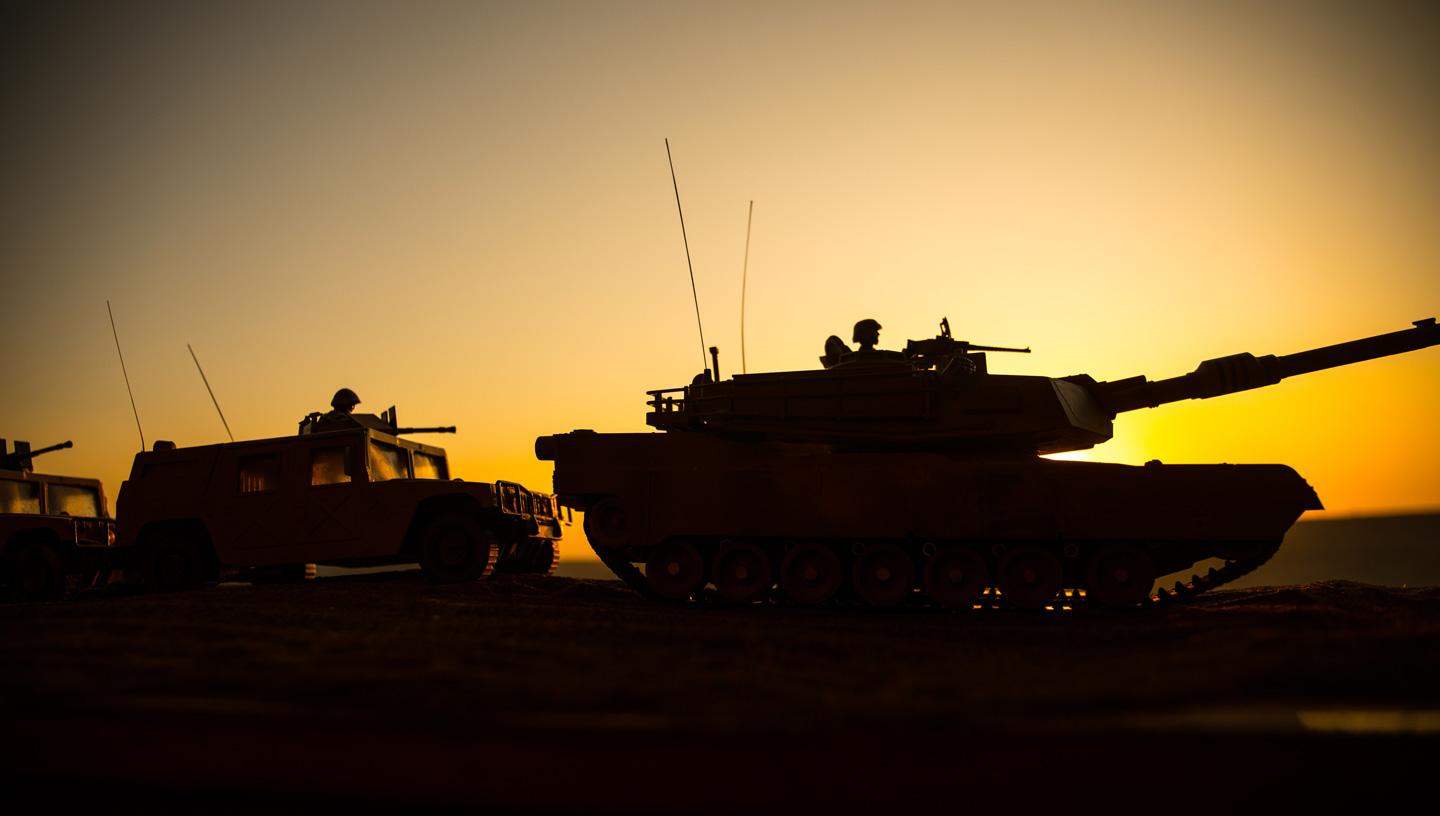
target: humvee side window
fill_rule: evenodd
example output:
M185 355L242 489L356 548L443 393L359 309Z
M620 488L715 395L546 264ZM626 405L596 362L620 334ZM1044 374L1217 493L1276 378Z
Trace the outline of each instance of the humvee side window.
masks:
M244 457L239 460L239 489L241 493L251 493L278 490L280 480L280 454L264 454Z
M369 463L370 481L375 482L393 479L410 478L408 460L404 450L372 439L369 446Z
M436 456L417 451L413 451L413 458L415 478L420 479L437 479L444 480L449 478L446 459L441 456Z
M40 504L39 483L26 481L3 479L0 483L0 512L7 513L25 513L38 514L40 510Z
M91 487L57 484L49 484L48 489L48 514L63 514L78 517L99 517L100 512L98 491Z
M350 469L350 448L346 446L338 446L311 449L310 485L319 485L347 483L352 481Z

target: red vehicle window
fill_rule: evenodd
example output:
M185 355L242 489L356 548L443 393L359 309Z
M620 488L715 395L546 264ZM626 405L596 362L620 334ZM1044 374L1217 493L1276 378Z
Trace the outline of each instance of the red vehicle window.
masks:
M346 446L315 448L311 452L310 485L319 485L347 483L352 481L350 465L350 448Z
M49 514L60 514L78 517L100 517L99 494L94 488L70 485L50 484L48 488L48 496L47 509Z
M280 454L264 454L240 458L239 466L239 489L241 493L251 493L278 490L280 479Z
M419 479L448 479L448 469L446 459L441 456L435 456L421 452L415 450L413 457L415 477Z
M372 440L369 447L369 463L370 481L376 482L394 479L403 479L410 478L409 472L408 459L404 450L387 444Z
M0 481L0 512L9 513L23 513L38 514L40 510L39 484L34 482L5 479Z

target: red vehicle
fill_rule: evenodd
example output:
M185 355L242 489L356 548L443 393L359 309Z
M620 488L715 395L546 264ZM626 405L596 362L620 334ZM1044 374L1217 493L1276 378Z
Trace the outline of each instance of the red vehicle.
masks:
M110 567L115 537L114 522L110 519L102 486L99 480L35 473L31 469L32 457L73 446L69 441L32 451L27 443L16 441L14 452L0 439L0 585L8 598L15 600L58 600L66 591L104 583Z
M160 441L152 451L138 454L117 498L118 544L127 554L126 562L154 590L184 589L231 576L303 577L306 565L369 566L418 562L428 578L445 581L474 580L499 570L550 573L558 562L562 522L555 498L511 482L479 483L451 479L444 449L400 438L388 416L358 415L337 430L322 430L309 417L297 436L182 448Z

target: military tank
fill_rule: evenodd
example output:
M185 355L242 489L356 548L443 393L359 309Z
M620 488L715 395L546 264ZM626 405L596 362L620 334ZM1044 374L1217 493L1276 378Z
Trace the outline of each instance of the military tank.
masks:
M1029 350L977 345L953 338L945 320L937 337L910 341L902 351L881 350L857 328L858 351L832 336L818 370L718 376L718 361L687 386L649 392L647 423L664 433L601 434L584 429L536 439L536 455L555 464L554 487L563 505L585 512L584 528L598 556L617 576L648 597L676 601L706 597L738 604L848 602L876 607L918 602L955 610L996 605L1032 609L1079 604L1126 609L1168 602L1220 586L1258 568L1277 550L1285 533L1304 511L1323 508L1317 493L1290 467L1279 465L1129 465L1047 459L1041 455L1088 449L1111 438L1116 414L1188 399L1202 399L1273 385L1286 378L1440 344L1440 330L1432 317L1404 330L1283 356L1240 354L1204 361L1190 374L1155 381L1139 376L1102 383L1085 374L1057 378L991 373L987 353Z

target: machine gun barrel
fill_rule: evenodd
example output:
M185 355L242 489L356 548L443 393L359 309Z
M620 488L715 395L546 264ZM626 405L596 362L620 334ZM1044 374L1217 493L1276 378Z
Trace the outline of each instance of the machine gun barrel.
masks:
M1259 357L1245 353L1204 361L1190 374L1152 382L1142 376L1095 384L1097 394L1112 412L1117 413L1189 399L1203 399L1273 385L1288 377L1440 345L1440 328L1433 317L1415 322L1412 328L1282 356L1270 355Z
M32 466L30 461L33 457L56 451L73 447L73 442L69 440L46 447L30 450L27 443L16 441L14 452L7 452L0 456L0 468L14 470L28 470Z
M969 344L966 345L968 351L989 352L1002 352L1025 353L1031 353L1030 347L1020 348L992 346Z
M456 433L456 426L438 426L434 427L408 427L398 428L393 431L394 435L419 433Z

